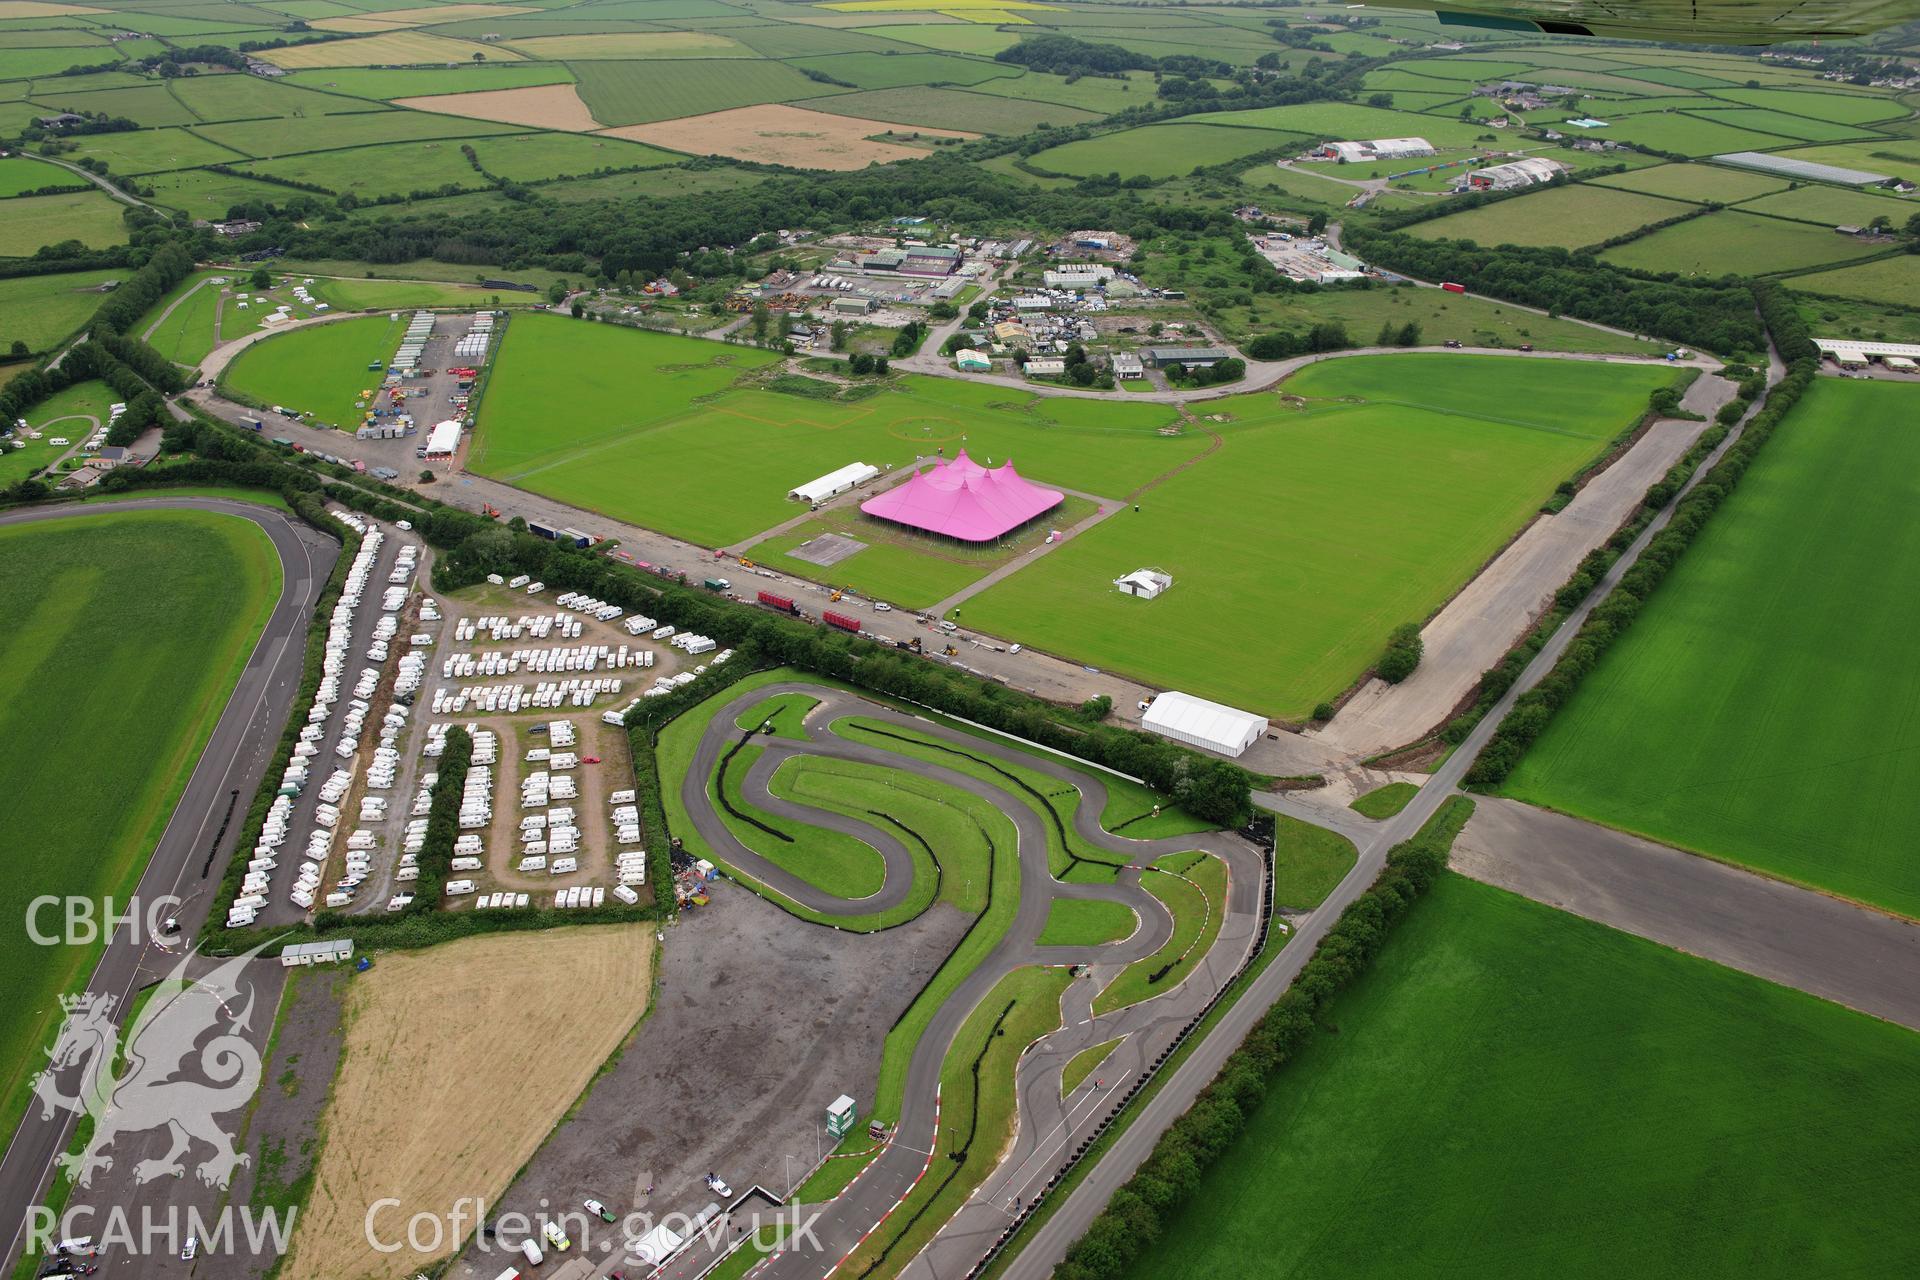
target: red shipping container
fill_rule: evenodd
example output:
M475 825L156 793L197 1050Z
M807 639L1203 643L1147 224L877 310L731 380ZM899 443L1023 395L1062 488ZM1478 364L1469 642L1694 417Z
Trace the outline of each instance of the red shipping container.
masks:
M861 630L861 624L859 620L848 615L832 611L823 611L822 618L824 623L850 632L857 633Z
M1442 284L1443 290L1455 293L1465 293L1466 289L1464 285L1457 283L1447 282Z

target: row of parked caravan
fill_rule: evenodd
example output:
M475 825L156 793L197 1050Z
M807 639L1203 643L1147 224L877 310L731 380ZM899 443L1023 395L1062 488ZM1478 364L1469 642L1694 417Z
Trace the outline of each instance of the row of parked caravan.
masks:
M472 685L436 690L431 704L434 714L458 715L473 712L509 714L532 709L546 710L567 707L590 707L602 696L620 696L625 682L612 676L539 683L529 688L526 684Z
M556 597L554 602L563 608L587 614L603 622L613 622L623 615L624 610L617 606L579 592L567 592Z
M681 650L691 656L697 656L714 651L717 647L717 643L709 637L695 633L682 632L673 636L669 642L672 646Z
M600 644L476 653L449 654L442 660L442 677L449 679L513 674L523 670L540 674L580 671L592 672L602 667L616 669L652 667L655 655L649 650L625 645L612 646Z
M612 791L608 798L615 842L614 867L617 883L613 893L622 901L630 904L638 899L634 887L645 883L647 853L639 845L642 837L636 789L625 789Z
M293 820L295 800L303 792L334 707L340 698L342 676L349 657L353 621L385 535L360 517L343 513L339 518L361 535L361 544L345 576L340 597L332 611L324 651L321 677L311 706L251 854L241 889L225 918L228 928L250 927L267 901L267 892L280 848L286 843ZM343 785L318 807L332 818L310 835L308 864L316 861L311 852L318 847L322 860L331 846L332 830L338 819L337 805L347 791ZM308 877L304 871L292 890L293 901L304 909L311 907L319 876Z
M476 641L484 632L487 639L496 642L526 638L545 639L557 634L561 638L577 638L583 633L584 625L577 619L563 613L524 615L511 619L501 615L488 615L457 620L453 639L460 642Z

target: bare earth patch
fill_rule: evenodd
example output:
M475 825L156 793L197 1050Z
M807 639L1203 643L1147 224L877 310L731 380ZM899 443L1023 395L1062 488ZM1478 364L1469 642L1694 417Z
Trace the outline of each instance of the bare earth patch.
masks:
M427 1252L376 1253L368 1239L368 1207L384 1196L401 1203L373 1221L374 1233L387 1241L404 1240L406 1221L417 1211L444 1217L463 1195L495 1200L631 1030L649 999L655 949L650 926L607 926L495 935L457 941L418 952L382 954L373 969L355 977L348 999L344 1063L323 1121L325 1137L314 1186L281 1275L287 1280L362 1280L412 1274L463 1243L449 1238Z
M588 132L601 128L571 83L533 87L414 97L394 100L394 105L455 116L574 132Z
M696 116L604 130L607 135L648 143L698 155L717 155L802 168L844 171L921 156L925 151L909 146L869 140L868 136L900 127L778 104L768 104L733 109ZM978 134L943 129L915 128L919 135L971 139Z

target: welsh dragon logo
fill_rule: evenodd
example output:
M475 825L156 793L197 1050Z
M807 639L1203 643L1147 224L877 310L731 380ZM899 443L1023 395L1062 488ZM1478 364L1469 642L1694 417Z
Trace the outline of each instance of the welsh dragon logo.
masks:
M88 1188L96 1171L114 1167L108 1152L120 1135L170 1129L172 1145L164 1157L139 1161L134 1170L136 1183L185 1174L185 1158L197 1143L213 1147L213 1154L194 1168L201 1183L224 1190L237 1167L249 1161L215 1117L241 1108L256 1092L262 1069L259 1053L245 1037L255 1011L251 987L242 1000L239 973L262 949L256 946L194 981L185 976L190 957L184 956L155 990L121 1045L112 1017L118 998L96 992L63 997L64 1024L33 1087L45 1120L62 1111L90 1117L95 1127L84 1150L58 1157L77 1187ZM77 1077L78 1089L67 1093L60 1081Z

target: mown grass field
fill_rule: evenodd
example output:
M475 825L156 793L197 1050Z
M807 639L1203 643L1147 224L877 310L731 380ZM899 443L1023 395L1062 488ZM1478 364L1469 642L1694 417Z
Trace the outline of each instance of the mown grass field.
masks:
M1050 102L1024 100L988 93L985 85L973 90L924 87L881 89L824 97L799 104L811 109L879 122L878 133L888 125L948 129L1004 135L1022 134L1048 124L1057 127L1097 120L1097 114Z
M1135 932L1138 922L1132 910L1121 904L1102 900L1060 898L1052 902L1042 931L1037 941L1040 946L1094 946L1127 938Z
M964 621L997 636L1274 716L1297 718L1366 671L1393 626L1427 618L1522 526L1557 484L1596 457L1643 412L1647 393L1673 376L1663 368L1472 356L1413 355L1340 359L1310 366L1279 385L1279 391L1309 399L1301 408L1267 392L1209 402L1208 414L1226 414L1217 451L1141 496L1139 512L1123 511L968 602ZM1175 586L1153 602L1122 596L1110 583L1145 564L1171 572Z
M1768 1275L1893 1275L1911 1268L1914 1245L1904 1207L1920 1168L1920 1154L1905 1129L1888 1123L1920 1089L1920 1039L1915 1033L1450 875L1399 925L1368 973L1329 1006L1317 1034L1280 1075L1242 1133L1128 1274L1146 1280L1335 1275L1354 1277L1679 1274L1711 1280Z
M1790 180L1759 173L1701 164L1671 163L1592 179L1592 185L1622 189L1697 203L1709 202L1730 203L1785 190Z
M96 290L102 282L124 279L127 273L123 268L0 279L0 350L6 350L14 340L25 341L31 350L42 352L79 329L109 295ZM0 216L6 213L6 206L0 205Z
M1686 275L1761 274L1834 264L1885 252L1888 247L1837 234L1831 227L1748 214L1737 210L1722 210L1657 231L1601 253L1602 261L1646 271L1673 271Z
M98 190L93 188L83 192L43 196L24 196L8 199L0 210L0 256L30 257L41 247L75 239L90 248L104 248L124 241L126 237L122 214L127 207Z
M45 1064L39 1050L59 1020L58 994L78 986L101 949L95 945L31 946L25 928L29 900L38 895L71 895L126 903L271 608L280 583L278 562L265 535L246 521L198 512L120 512L0 528L0 592L10 624L0 636L0 766L10 780L8 804L0 805L0 844L7 852L10 873L0 884L0 907L17 925L6 934L10 994L0 1004L6 1051L0 1058L0 1125L18 1121L26 1075Z
M1785 282L1790 288L1805 292L1909 307L1920 294L1920 259L1909 254L1865 264L1794 276Z
M203 282L207 277L205 273L195 273L159 302L144 320L142 334L149 345L169 359L188 367L196 366L215 346L215 321L220 312L221 286Z
M0 159L0 198L11 198L27 191L53 185L75 185L86 180L68 170L30 157L16 155Z
M1228 878L1225 864L1214 855L1198 852L1162 856L1151 865L1159 871L1142 873L1140 884L1166 907L1173 920L1173 932L1159 950L1129 965L1096 996L1092 1007L1096 1015L1151 998L1177 987L1208 954L1224 921ZM1165 967L1158 983L1150 980Z
M1645 225L1689 212L1690 205L1654 196L1580 184L1510 198L1415 224L1407 230L1420 239L1464 239L1487 245L1509 244L1578 247L1596 243Z
M575 67L580 95L596 119L610 125L637 124L708 113L753 104L810 99L847 90L813 81L785 64L765 61L729 60L723 63L695 60L643 62L582 62Z
M566 66L558 63L516 63L508 65L470 65L465 67L376 69L342 68L296 72L286 77L283 83L374 99L389 99L442 94L452 94L569 83L574 79Z
M365 413L362 392L377 389L405 330L405 317L397 322L381 314L321 324L260 340L239 354L221 377L221 384L256 401L303 412L312 423L350 429L359 425ZM376 361L382 366L377 370L367 368Z
M1506 786L1507 793L1912 916L1920 916L1920 679L1908 658L1920 614L1920 597L1900 587L1920 564L1920 530L1908 516L1920 486L1920 387L1823 379L1814 385L1626 633L1530 750Z
M1049 172L1078 176L1091 176L1117 172L1125 176L1142 175L1157 179L1188 173L1196 167L1219 164L1273 148L1306 146L1307 141L1302 135L1270 130L1187 123L1166 123L1101 135L1044 150L1030 160L1035 167Z
M1155 433L1173 419L1165 406L1142 404L1084 406L951 379L900 377L888 389L856 401L824 401L731 385L774 359L765 351L532 314L514 319L498 352L469 464L476 471L705 545L731 545L803 512L785 496L796 486L856 459L887 469L964 447L981 460L1012 458L1024 475L1112 496L1122 495L1205 448L1195 435L1171 439Z

